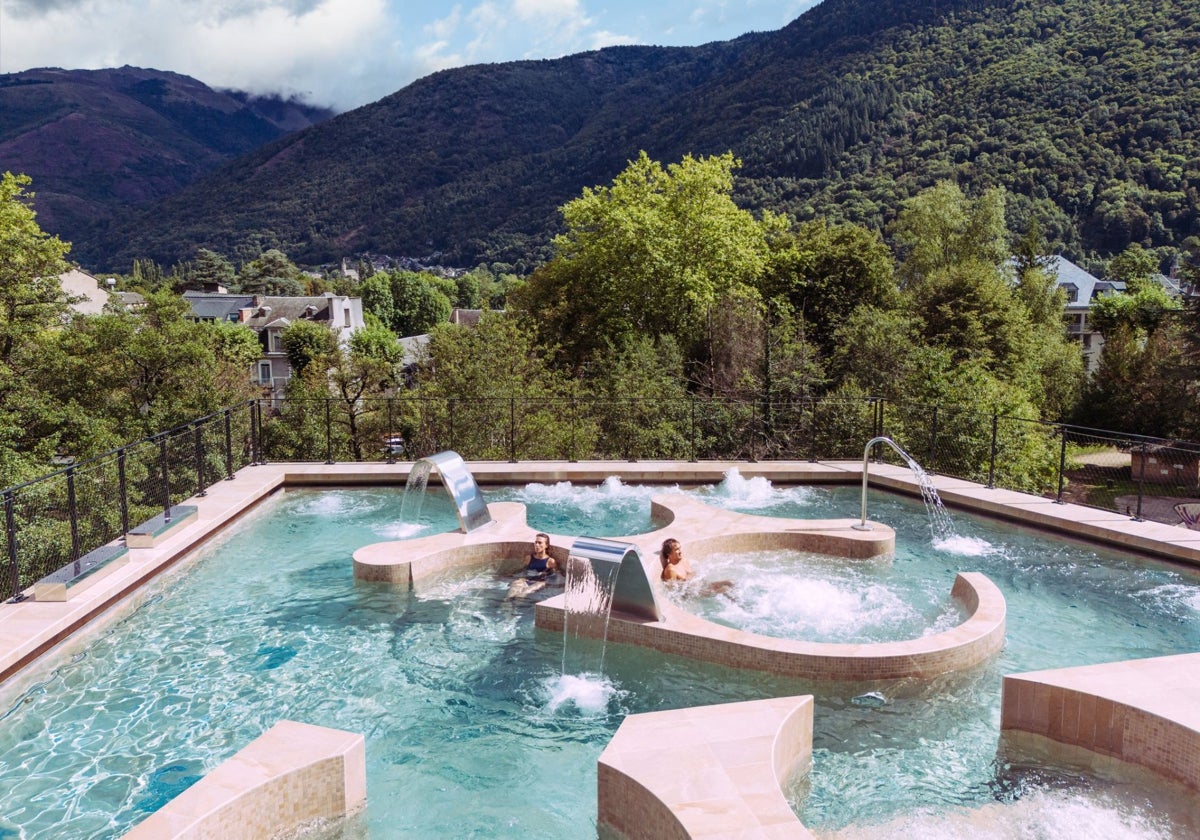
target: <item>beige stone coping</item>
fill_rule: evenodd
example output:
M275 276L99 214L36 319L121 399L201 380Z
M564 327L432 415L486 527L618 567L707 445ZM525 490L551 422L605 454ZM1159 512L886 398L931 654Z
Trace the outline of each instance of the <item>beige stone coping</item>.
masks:
M684 840L688 838L740 838L744 840L810 840L813 836L799 821L783 794L782 785L795 772L807 772L812 762L813 697L799 696L627 715L598 761L598 828L602 837L615 834L628 840Z
M784 676L826 681L858 681L929 677L975 667L993 657L1004 645L1006 605L1001 591L983 574L963 571L957 575L950 595L962 602L971 615L963 623L947 631L915 639L890 642L852 644L811 642L767 636L720 625L688 612L669 602L660 604L664 617L660 622L633 620L614 613L607 624L607 641L643 646L663 652L735 668L757 670ZM542 629L562 632L564 596L556 596L535 604L535 622Z
M280 722L124 835L125 840L203 840L210 837L225 840L268 840L313 821L340 818L363 806L366 796L365 744L363 735L285 720Z
M1198 791L1200 787L1200 652L1105 664L1007 675L1003 681L1001 729L1006 733L1027 733L1041 738L1053 756L1055 746L1076 747L1107 758L1143 767Z

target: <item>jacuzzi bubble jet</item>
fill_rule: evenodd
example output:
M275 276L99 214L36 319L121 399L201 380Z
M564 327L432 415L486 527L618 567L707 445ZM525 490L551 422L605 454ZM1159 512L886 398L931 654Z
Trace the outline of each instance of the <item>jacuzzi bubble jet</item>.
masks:
M768 478L760 476L745 478L737 467L732 467L724 473L724 478L717 486L700 495L705 502L721 508L734 510L749 509L760 513L778 507L805 508L810 506L814 492L812 488L800 487L776 488Z

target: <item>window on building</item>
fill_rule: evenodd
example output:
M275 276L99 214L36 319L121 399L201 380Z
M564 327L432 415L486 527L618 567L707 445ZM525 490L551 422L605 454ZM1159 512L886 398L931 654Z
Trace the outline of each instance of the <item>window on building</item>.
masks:
M282 353L285 350L282 338L281 332L277 331L272 331L270 336L271 340L271 346L272 352Z
M259 383L263 385L270 385L272 381L272 367L270 361L259 361L258 374Z
M351 309L348 304L344 309L344 326L347 328L351 327Z

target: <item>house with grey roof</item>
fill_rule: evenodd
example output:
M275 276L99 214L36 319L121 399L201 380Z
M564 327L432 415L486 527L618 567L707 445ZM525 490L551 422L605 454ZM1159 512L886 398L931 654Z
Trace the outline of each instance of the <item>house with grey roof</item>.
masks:
M1057 287L1063 290L1066 296L1063 316L1070 337L1081 344L1086 373L1090 376L1098 367L1104 343L1103 335L1090 323L1090 314L1093 301L1105 293L1125 290L1125 283L1117 281L1100 280L1074 263L1061 256L1055 256L1049 268L1055 277Z
M222 321L244 325L258 335L263 351L251 374L255 382L262 386L265 397L280 398L292 372L282 340L283 331L295 321L308 320L329 327L343 346L348 343L351 335L365 325L361 298L333 295L288 297L256 295L237 295L188 291L183 295L191 307L194 321Z

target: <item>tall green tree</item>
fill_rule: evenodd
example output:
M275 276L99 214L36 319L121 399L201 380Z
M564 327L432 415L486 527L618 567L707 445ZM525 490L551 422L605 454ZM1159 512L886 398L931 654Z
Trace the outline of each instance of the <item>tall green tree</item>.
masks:
M767 232L783 228L785 221L769 215L760 221L737 206L732 197L733 173L738 164L731 154L700 158L688 157L665 168L642 152L609 186L584 189L583 194L561 207L566 231L554 239L555 258L537 270L514 296L513 305L536 316L576 362L607 342L619 346L632 335L671 336L688 352L700 337L711 309L722 295L738 287L753 292L768 262Z
M61 326L67 314L68 299L58 278L69 267L65 259L70 246L40 229L32 205L33 193L28 190L31 178L6 172L0 178L0 475L5 487L27 477L52 455L54 443L34 436L43 426L32 421L31 417L53 418L56 408L49 402L38 373L49 331Z
M239 291L245 294L251 294L277 296L300 296L304 294L304 286L301 280L301 272L284 253L276 249L270 249L244 265L238 276Z
M992 188L976 199L968 198L956 183L943 181L904 202L893 228L893 234L901 252L900 278L906 288L918 286L938 270L975 262L998 267L1009 255L1003 190Z
M796 317L802 318L806 326L808 339L827 352L831 350L834 330L855 307L864 305L888 308L897 304L897 291L892 254L878 233L857 225L816 220L799 225L796 229L771 237L771 256L760 285L765 298L783 297Z

